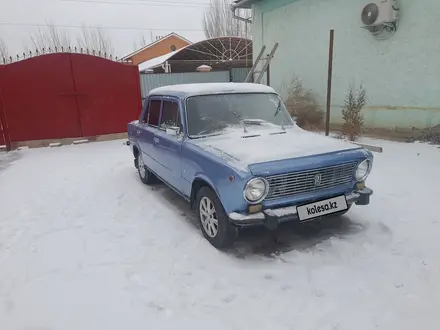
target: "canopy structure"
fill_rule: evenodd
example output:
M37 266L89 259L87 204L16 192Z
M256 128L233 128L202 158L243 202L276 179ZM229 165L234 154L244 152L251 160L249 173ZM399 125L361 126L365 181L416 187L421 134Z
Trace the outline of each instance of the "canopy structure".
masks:
M145 62L139 65L140 71L148 70L152 70L156 73L170 72L174 73L183 72L196 72L197 67L204 65L208 65L212 67L212 71L216 71L227 70L231 68L252 67L252 40L239 37L220 37L218 38L209 39L194 43L179 50Z
M236 8L251 9L252 5L257 2L262 1L260 0L235 0L232 6L234 8Z

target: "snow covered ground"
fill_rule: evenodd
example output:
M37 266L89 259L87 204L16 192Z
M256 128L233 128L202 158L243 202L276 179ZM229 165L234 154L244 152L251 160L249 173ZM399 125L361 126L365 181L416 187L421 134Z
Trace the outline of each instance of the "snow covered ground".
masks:
M438 329L440 325L440 242L439 192L440 149L422 144L407 144L367 140L363 142L382 146L385 153L376 155L373 171L368 183L375 190L370 207L354 207L343 219L330 219L327 223L296 226L289 224L272 234L262 229L246 231L238 243L229 252L219 252L204 240L187 206L173 193L163 186L145 187L138 179L129 150L121 141L106 142L56 148L24 150L0 156L0 330L16 330L227 329L363 330L380 329Z

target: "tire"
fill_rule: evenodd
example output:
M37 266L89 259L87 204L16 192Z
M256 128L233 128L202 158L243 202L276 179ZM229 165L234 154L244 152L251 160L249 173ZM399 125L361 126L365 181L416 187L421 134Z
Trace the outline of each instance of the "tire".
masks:
M219 199L213 190L205 186L198 191L196 197L196 204L198 217L202 232L205 238L217 249L223 249L229 247L234 241L238 235L238 229L230 222L228 217L224 210L222 205Z
M138 173L140 178L143 184L150 185L154 183L154 176L149 169L145 166L143 162L142 157L141 158L139 154L136 156L135 163L136 164L137 164Z

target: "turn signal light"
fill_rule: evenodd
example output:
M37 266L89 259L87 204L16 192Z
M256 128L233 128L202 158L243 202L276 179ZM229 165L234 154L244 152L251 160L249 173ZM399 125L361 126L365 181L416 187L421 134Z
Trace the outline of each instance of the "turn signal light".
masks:
M250 205L248 208L248 213L251 213L249 214L260 212L262 208L262 205L260 204L256 204L258 205Z

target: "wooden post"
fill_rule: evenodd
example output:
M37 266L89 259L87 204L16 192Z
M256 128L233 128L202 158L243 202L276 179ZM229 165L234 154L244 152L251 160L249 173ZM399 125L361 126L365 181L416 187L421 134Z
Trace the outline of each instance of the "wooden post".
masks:
M329 134L330 117L331 99L331 94L332 74L333 56L334 34L334 30L332 29L331 28L330 33L329 51L328 70L327 94L326 115L326 126L325 135L328 136Z

